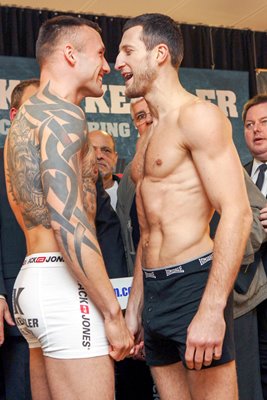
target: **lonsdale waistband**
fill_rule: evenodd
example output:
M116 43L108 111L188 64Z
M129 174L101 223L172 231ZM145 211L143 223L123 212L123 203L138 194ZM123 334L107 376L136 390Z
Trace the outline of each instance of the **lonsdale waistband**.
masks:
M199 271L204 268L207 263L213 259L213 253L208 253L196 259L187 262L180 265L172 265L153 269L149 268L143 268L143 275L145 279L155 280L156 279L166 279L174 275L184 275L193 273Z
M50 267L53 266L62 266L65 264L64 259L61 253L59 252L50 252L46 253L38 253L32 254L26 257L23 263L23 266L37 266L35 267L42 266L46 266L46 265Z

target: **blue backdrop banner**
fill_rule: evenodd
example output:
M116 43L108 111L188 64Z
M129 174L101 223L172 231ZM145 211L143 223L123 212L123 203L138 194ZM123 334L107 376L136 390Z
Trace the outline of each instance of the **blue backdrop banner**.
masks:
M190 92L219 106L230 120L233 128L233 137L242 162L246 162L251 158L245 144L243 132L242 115L242 107L249 97L248 84L248 72L180 68L179 74L182 85ZM117 149L119 155L118 172L122 172L123 168L134 156L137 133L131 119L129 101L124 94L124 82L120 74L114 70L114 65L110 64L111 73L104 78L104 95L100 98L86 98L82 105L87 117L89 130L99 129L109 132L115 137ZM0 147L3 146L6 135L10 126L9 115L10 96L13 89L19 81L39 76L39 69L35 59L16 57L10 57L0 56Z

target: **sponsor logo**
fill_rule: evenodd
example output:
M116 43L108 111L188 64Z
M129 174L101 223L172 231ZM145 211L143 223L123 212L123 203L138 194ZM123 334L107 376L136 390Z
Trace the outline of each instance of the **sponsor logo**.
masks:
M38 318L30 318L26 319L21 317L16 317L16 322L19 328L20 327L25 327L25 326L29 328L34 328L39 327L39 323Z
M18 327L22 334L26 337L29 335L32 336L33 334L32 330L28 328L38 328L39 326L39 322L38 318L24 318L24 313L21 307L20 302L19 300L22 293L25 288L23 287L21 288L15 288L14 287L12 296L13 306L16 323Z
M131 285L130 287L114 288L114 291L117 298L120 297L125 297L129 296L131 289Z
M184 271L182 267L183 266L178 266L178 267L171 269L168 270L168 269L164 272L166 272L166 276L169 276L173 274L177 274L184 273Z
M12 297L14 312L14 314L19 314L24 315L24 314L20 306L19 302L19 298L22 292L25 288L24 287L22 288L14 288L13 290Z
M91 346L91 330L90 311L89 302L87 294L81 284L78 284L78 292L80 308L81 317L82 331L82 346L87 348L89 350Z
M213 254L208 255L207 257L199 258L200 265L202 266L213 259Z
M56 256L44 256L30 257L26 257L24 261L23 265L33 263L51 263L60 262L64 262L64 260L63 256L58 256L58 255Z
M144 271L146 279L147 278L152 278L156 279L156 276L154 272L150 272Z

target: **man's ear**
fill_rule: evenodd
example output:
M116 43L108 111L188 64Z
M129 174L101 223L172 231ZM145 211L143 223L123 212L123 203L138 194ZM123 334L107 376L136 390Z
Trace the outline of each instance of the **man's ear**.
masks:
M68 43L65 47L64 52L65 57L69 64L73 66L74 66L76 62L76 58L74 49L73 45L69 44Z
M14 107L12 107L9 112L10 120L12 122L16 115L18 110Z
M157 45L155 49L156 53L156 58L158 63L160 64L164 62L168 56L169 54L169 50L167 45L163 43L158 45Z

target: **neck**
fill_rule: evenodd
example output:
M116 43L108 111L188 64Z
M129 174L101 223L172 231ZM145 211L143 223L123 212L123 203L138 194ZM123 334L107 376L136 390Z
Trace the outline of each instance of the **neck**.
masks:
M104 189L108 189L110 188L114 185L114 181L112 175L109 176L104 178L103 179L103 183Z
M67 80L64 73L60 76L58 76L58 73L53 73L53 71L47 70L42 71L40 78L40 92L45 86L49 85L49 91L56 96L60 97L74 104L79 105L82 99L78 94L76 89L70 85L66 85L66 81L71 82L71 79ZM62 81L62 76L64 76L64 78Z
M147 102L153 118L157 119L167 113L172 109L179 107L179 103L182 103L182 99L190 94L182 87L178 77L177 72L170 71L170 75L168 76L164 75L158 76L150 90L144 97Z

